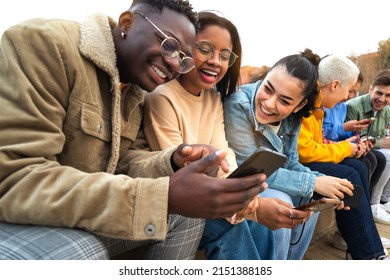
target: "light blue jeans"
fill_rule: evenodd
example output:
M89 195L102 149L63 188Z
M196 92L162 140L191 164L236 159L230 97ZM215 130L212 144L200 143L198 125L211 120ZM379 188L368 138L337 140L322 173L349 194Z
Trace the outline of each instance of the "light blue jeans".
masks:
M316 213L303 225L299 225L292 230L284 228L273 231L262 225L252 221L245 221L236 225L232 225L224 219L207 220L205 230L200 245L200 249L205 250L205 255L207 259L232 260L268 260L272 259L283 260L289 259L294 260L302 259L310 243L318 217L318 213ZM306 203L311 199L309 198L291 198L291 196L283 192L269 188L261 193L261 197L267 197L278 198L295 206Z

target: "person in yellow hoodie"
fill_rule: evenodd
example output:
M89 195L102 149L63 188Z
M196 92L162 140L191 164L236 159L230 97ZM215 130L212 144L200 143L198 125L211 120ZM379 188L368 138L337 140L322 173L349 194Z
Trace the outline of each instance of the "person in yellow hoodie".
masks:
M359 69L352 61L345 57L330 55L323 58L318 66L320 91L315 107L310 116L303 120L298 139L298 150L300 161L312 170L328 175L347 179L355 185L360 185L363 189L359 207L351 207L350 211L336 211L336 218L337 226L341 235L347 243L346 257L349 258L366 260L373 259L388 259L384 249L371 212L370 203L369 177L367 167L357 159L366 153L364 145L356 141L356 136L340 142L329 142L324 139L322 128L325 113L324 108L333 108L336 104L345 99L357 80Z

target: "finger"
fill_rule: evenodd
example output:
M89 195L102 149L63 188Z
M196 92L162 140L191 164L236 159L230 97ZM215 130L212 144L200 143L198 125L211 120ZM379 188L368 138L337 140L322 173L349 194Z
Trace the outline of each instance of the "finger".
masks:
M258 196L254 196L256 197L249 203L247 207L242 210L242 211L238 213L237 218L242 218L249 214L253 213L253 212L257 211L258 205L259 205L258 200L259 202L259 198Z
M210 168L209 168L206 173L209 176L213 177L217 177L218 175L219 170L219 166L214 166Z
M228 173L230 171L230 167L228 161L227 162L226 158L221 162L220 166L222 170L226 173Z
M349 180L345 179L338 179L337 182L338 183L343 186L348 188L352 190L354 190L354 186L353 185Z
M188 157L192 152L192 147L186 144L182 144L178 146L177 151L179 157L184 158Z
M191 155L191 154L193 150L194 149L190 146L188 145L184 145L181 151L181 152L183 156L184 157L186 158Z
M174 164L178 167L176 168L180 168L187 165L189 161L188 162L188 158L192 152L192 147L186 144L183 144L179 145L175 152L174 151L173 158Z
M209 155L191 163L188 167L192 169L193 172L198 173L206 173L210 168L214 166L214 167L219 165L221 161L223 161L227 153L225 149L221 149Z
M247 207L250 202L260 193L265 190L268 186L266 183L265 183L258 185L254 185L249 188L238 190L240 191L225 191L225 192L222 199L224 204L229 205L236 205L234 206L239 208L235 211L240 211Z
M290 204L284 201L278 199L278 203L285 206L289 208L290 208L294 207Z
M243 208L245 209L241 211L236 214L236 218L238 221L245 217L247 215L253 212L251 211L247 208Z
M342 192L347 195L352 196L353 194L353 188L354 190L353 185L351 189L349 186L342 186Z
M312 211L307 211L299 210L295 209L294 212L294 218L299 219L306 219L306 220L311 217L314 212Z
M244 204L242 203L238 203L236 204L225 204L222 209L222 207L219 207L218 216L228 217L232 217L234 214L235 219L237 220L241 218L244 218L250 212L245 212L248 210L242 210Z

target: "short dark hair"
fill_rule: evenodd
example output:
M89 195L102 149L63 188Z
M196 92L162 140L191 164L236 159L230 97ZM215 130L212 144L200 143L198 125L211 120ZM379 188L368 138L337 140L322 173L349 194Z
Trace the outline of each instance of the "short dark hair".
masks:
M374 87L379 85L380 86L389 86L390 84L390 69L386 69L378 73L376 77L375 77L373 82L372 85Z
M216 88L220 92L222 100L226 98L225 97L236 91L238 83L241 64L242 48L240 39L238 31L236 27L232 22L227 19L212 12L206 11L202 11L198 13L199 23L198 32L205 30L208 26L212 25L216 25L227 30L230 34L233 47L232 50L238 57L237 58L233 65L229 67L226 73L222 79L217 83Z
M360 71L358 75L357 82L363 83L364 79L362 72Z
M135 6L139 4L141 4L145 5L149 7L151 12L156 12L157 10L160 14L164 8L166 8L177 12L186 16L195 27L196 29L197 27L198 20L197 13L193 11L193 8L189 1L185 0L133 0L132 4L131 5L130 10Z

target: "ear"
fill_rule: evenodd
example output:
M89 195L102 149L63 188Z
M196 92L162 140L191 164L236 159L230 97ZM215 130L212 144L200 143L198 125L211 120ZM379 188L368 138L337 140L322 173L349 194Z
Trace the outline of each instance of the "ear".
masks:
M120 16L118 24L122 32L126 32L128 28L129 28L133 21L133 13L132 13L129 11L124 11Z
M302 100L298 106L294 108L293 113L296 113L300 110L307 104L308 100L307 99L303 99L305 100Z
M370 85L369 90L369 94L371 94L373 90L374 89L372 85Z
M332 93L334 93L336 90L338 85L339 87L340 83L338 80L333 80L331 84L331 88L330 88Z

